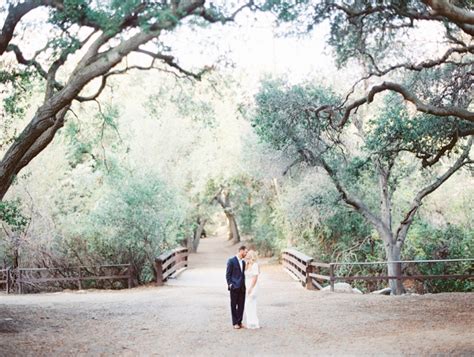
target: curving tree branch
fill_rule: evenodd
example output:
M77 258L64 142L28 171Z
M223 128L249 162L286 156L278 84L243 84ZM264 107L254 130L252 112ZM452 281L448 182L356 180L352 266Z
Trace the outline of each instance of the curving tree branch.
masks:
M467 144L464 148L463 152L453 165L440 176L435 181L418 192L413 201L409 209L400 223L395 235L396 241L399 246L403 245L405 239L409 228L413 220L416 213L421 206L423 199L437 189L462 167L466 165L474 163L469 157L473 142L473 137L470 137Z
M0 35L0 56L6 51L9 44L13 37L14 32L17 25L24 16L31 11L37 7L41 6L40 2L31 0L14 5L10 5L8 11L7 16L2 27Z
M382 221L382 219L372 212L366 204L348 190L338 176L336 172L321 155L317 155L309 149L305 148L301 148L298 152L300 156L299 162L304 162L313 167L319 166L323 168L333 183L341 198L344 202L358 212L380 232L382 237L386 238L391 237L390 227Z
M459 7L455 5L450 1L442 0L423 0L432 10L432 15L440 15L447 18L456 23L470 25L474 25L474 12Z
M191 77L197 80L201 80L203 75L213 69L211 67L205 67L200 71L196 73L187 70L182 67L175 61L175 57L157 52L152 52L147 50L141 49L137 49L135 52L144 54L154 59L155 60L159 60L171 67L177 70L182 73L186 76Z
M474 122L474 113L466 109L457 106L445 107L440 107L425 103L419 99L416 95L405 87L399 84L391 82L383 82L382 84L372 87L368 94L366 96L355 101L346 107L342 118L338 125L341 129L347 122L352 112L364 104L372 102L376 94L389 90L396 92L403 96L404 99L414 104L418 111L442 117L446 117L453 116L470 122Z
M232 21L239 12L253 4L251 1L240 7L229 16L223 16L214 6L204 7L205 0L193 0L165 2L140 2L123 17L118 24L111 27L103 28L104 24L95 21L86 9L77 9L78 13L72 19L72 24L66 23L57 24L65 33L70 26L89 27L94 30L85 39L72 49L66 49L53 62L47 70L37 61L36 56L29 60L24 57L18 46L10 43L16 26L24 15L40 6L46 6L58 12L66 11L68 5L62 0L25 0L21 4L9 6L6 22L0 35L0 56L8 47L21 65L32 67L46 80L45 99L31 120L7 150L0 162L0 200L2 199L20 170L25 166L48 145L64 121L66 113L73 101L90 101L98 98L106 86L107 78L113 75L124 73L131 69L152 69L156 59L162 62L168 67L188 77L198 79L211 68L206 67L200 72L194 73L181 67L173 56L153 52L145 53L139 47L158 38L164 30L168 31L173 29L185 18L199 16L209 22L223 22ZM69 55L79 49L85 49L82 56L64 84L58 83L55 75L65 63ZM113 70L117 65L132 52L141 52L152 57L153 61L151 67L134 66ZM87 96L80 96L85 86L96 78L100 78L101 84L94 94Z

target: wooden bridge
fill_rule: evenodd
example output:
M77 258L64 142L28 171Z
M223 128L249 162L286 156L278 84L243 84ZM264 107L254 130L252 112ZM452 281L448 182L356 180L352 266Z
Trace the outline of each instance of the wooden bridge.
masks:
M0 355L10 356L21 355L119 355L132 356L197 355L201 356L314 355L449 354L471 354L474 350L474 293L390 297L375 295L343 294L307 290L287 274L280 265L270 260L263 260L259 301L259 316L263 327L259 330L234 330L231 326L228 295L225 282L225 266L227 258L233 255L237 247L229 245L224 237L203 239L198 253L190 255L187 268L176 278L171 277L162 287L152 286L116 291L74 291L50 294L0 295Z

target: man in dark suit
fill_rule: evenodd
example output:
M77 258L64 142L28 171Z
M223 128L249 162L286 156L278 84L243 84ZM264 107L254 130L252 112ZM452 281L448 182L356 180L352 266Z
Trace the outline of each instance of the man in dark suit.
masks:
M245 281L245 263L244 259L247 253L247 249L245 246L241 246L235 256L228 259L227 263L226 276L227 283L230 294L231 306L232 322L235 329L239 329L242 328L242 323L245 301L246 292Z

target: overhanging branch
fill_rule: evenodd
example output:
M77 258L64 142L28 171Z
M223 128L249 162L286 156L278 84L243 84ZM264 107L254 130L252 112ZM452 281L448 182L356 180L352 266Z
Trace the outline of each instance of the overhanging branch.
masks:
M445 17L456 23L468 25L474 25L474 12L459 7L455 5L450 1L442 0L423 0L429 6L430 6L434 15L440 15Z
M442 117L452 116L472 122L474 122L474 113L464 108L455 106L447 107L439 107L429 104L427 104L422 101L413 93L403 86L399 84L391 82L383 82L382 84L372 87L367 96L355 101L346 107L345 111L341 120L338 125L341 129L346 124L352 112L365 103L370 103L374 100L375 95L384 91L388 90L396 92L402 95L404 99L414 104L417 110L429 114Z
M203 75L213 69L210 67L205 67L200 71L196 73L187 70L182 67L175 61L175 57L157 52L154 52L142 49L137 49L135 52L141 53L151 57L151 58L162 61L169 66L177 70L181 73L189 77L191 77L197 80L201 80Z
M253 0L251 0L241 6L234 11L230 16L226 16L222 14L218 11L215 11L213 5L209 9L203 8L196 10L196 15L201 17L207 21L211 23L215 23L219 22L223 23L230 22L234 21L236 16L243 10L246 8L251 8L256 7Z

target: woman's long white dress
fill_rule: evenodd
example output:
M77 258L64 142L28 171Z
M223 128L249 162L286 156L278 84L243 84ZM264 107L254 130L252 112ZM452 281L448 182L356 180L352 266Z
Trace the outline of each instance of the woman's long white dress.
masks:
M259 279L258 278L256 284L252 290L251 294L247 294L246 298L244 312L244 323L247 328L252 329L260 328L259 321L257 314L257 299L258 293ZM260 273L259 267L257 263L255 263L245 272L246 282L246 286L247 292L250 288L252 283L253 278L256 276L258 277Z

